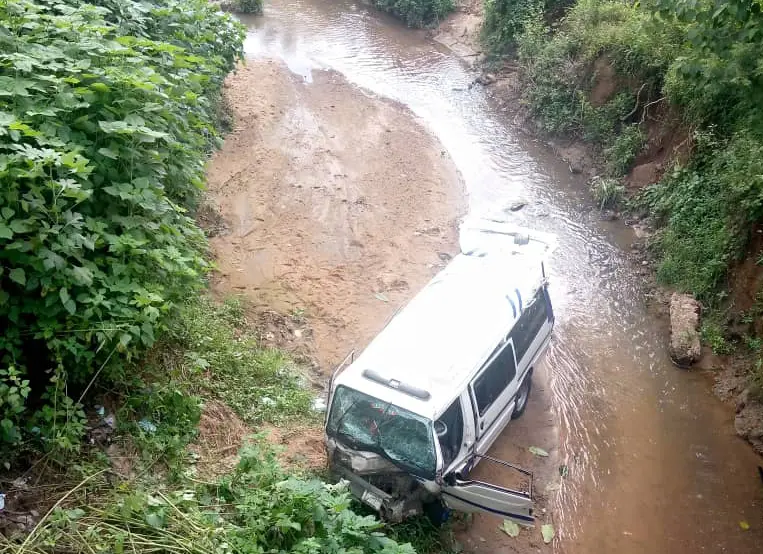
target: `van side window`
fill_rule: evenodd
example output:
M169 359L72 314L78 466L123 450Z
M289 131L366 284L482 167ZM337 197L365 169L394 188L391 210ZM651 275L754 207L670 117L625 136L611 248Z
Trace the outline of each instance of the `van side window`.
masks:
M435 423L434 427L439 441L444 462L443 468L447 468L456 457L460 451L463 438L463 416L460 399L456 399L452 404Z
M515 377L516 369L513 350L510 343L490 362L486 370L475 380L473 388L478 410L480 416L482 416L490 406L501 394Z
M537 333L548 319L547 301L544 297L544 289L539 289L530 305L525 308L510 334L509 337L513 339L517 361L521 360L536 337Z

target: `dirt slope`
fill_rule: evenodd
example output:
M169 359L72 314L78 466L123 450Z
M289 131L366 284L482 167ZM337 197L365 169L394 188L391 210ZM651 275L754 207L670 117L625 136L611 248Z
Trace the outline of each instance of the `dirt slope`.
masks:
M437 143L405 108L359 91L334 72L315 72L313 82L307 84L276 62L251 60L225 83L236 127L209 165L209 200L225 220L229 232L211 240L219 271L214 278L213 288L220 293L243 293L256 304L287 313L304 312L312 327L319 366L324 373L354 348L363 348L399 306L413 295L457 249L457 220L465 208L462 185L454 165Z

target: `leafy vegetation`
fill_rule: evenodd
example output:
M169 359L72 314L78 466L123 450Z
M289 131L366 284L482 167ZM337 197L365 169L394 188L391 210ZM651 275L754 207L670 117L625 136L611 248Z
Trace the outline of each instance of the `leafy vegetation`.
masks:
M641 127L647 105L659 97L663 76L676 54L679 34L675 25L655 25L652 16L641 5L599 0L580 0L569 11L555 32L546 22L542 12L532 12L523 22L519 36L511 35L518 45L518 54L527 82L526 96L531 112L543 132L579 137L598 147L603 156L609 177L624 175L645 143L645 133Z
M81 0L9 0L0 4L0 255L0 325L4 330L0 343L0 378L2 382L0 438L4 455L10 445L28 439L47 449L77 449L84 416L79 402L94 380L116 383L124 378L127 362L152 345L174 313L174 305L201 287L208 265L203 256L205 239L187 211L195 205L202 187L205 154L219 140L215 129L217 100L222 80L241 54L243 28L202 0L155 0L151 2L104 0L92 3Z
M668 170L661 181L642 194L638 204L650 212L662 229L654 245L660 260L658 272L662 281L710 302L723 284L730 266L745 255L753 224L761 221L763 130L763 81L759 53L763 46L763 17L759 0L699 3L689 0L662 0L644 3L624 3L611 0L579 0L556 23L548 24L555 9L542 4L491 0L486 6L486 32L497 50L515 43L526 83L525 96L531 112L542 131L581 138L596 146L604 162L605 177L618 178L626 174L646 145L649 127L659 125L659 116L669 113L680 118L693 134L686 139L691 155L685 164ZM601 181L593 187L599 202L607 195Z
M453 0L371 0L374 6L395 16L402 20L410 27L424 27L436 24L455 8Z
M151 553L204 554L215 553L248 554L271 552L288 552L298 554L351 553L416 554L411 544L400 544L384 535L384 526L375 517L358 515L351 510L351 497L344 484L330 485L314 479L287 474L277 462L277 452L253 442L242 450L238 465L232 473L210 483L186 477L177 487L148 488L136 482L111 485L102 471L92 473L76 487L70 497L52 510L28 536L6 538L0 535L0 551L4 554L40 554L54 551L78 554L133 552Z
M680 163L666 167L661 180L642 191L631 205L650 215L659 230L652 244L658 260L658 278L667 285L696 295L707 306L719 308L727 302L728 270L746 256L760 256L749 250L753 233L763 221L763 76L760 53L763 49L763 4L758 0L741 0L697 2L693 0L658 0L631 3L612 0L577 0L571 4L538 0L486 0L485 39L495 54L516 51L524 79L524 98L541 131L586 140L602 158L603 176L592 184L593 196L602 206L625 193L616 181L626 175L640 154L662 148L681 147ZM660 144L660 126L680 126L685 139L679 144ZM717 351L727 350L721 327L705 330L703 337Z

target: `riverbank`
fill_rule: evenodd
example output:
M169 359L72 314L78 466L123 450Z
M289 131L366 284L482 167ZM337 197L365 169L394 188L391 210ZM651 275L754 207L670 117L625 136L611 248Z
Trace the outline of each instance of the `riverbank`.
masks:
M669 299L674 289L658 282L658 272L664 273L664 258L656 247L661 241L663 223L656 219L641 199L645 188L660 182L675 165L686 165L697 148L694 129L682 119L675 108L666 108L665 103L642 101L646 106L641 121L644 131L636 150L613 153L602 148L601 143L583 138L577 133L554 133L533 115L529 98L532 94L531 71L516 54L496 58L485 44L483 29L485 14L484 3L478 0L466 0L457 6L455 12L428 34L473 66L478 75L474 86L486 86L486 92L519 129L529 137L541 138L552 152L567 164L570 172L584 177L591 185L591 194L602 207L602 217L609 219L623 218L625 224L633 229L632 240L625 246L636 264L651 268L645 295L651 311L665 320L669 319ZM720 300L700 295L705 304L702 326L703 354L693 368L709 377L717 396L734 407L736 414L734 425L737 433L748 441L758 453L763 454L763 407L760 396L761 384L755 372L761 364L758 323L763 287L763 268L755 263L763 254L759 230L754 225L751 242L740 261L731 264L727 283L720 287ZM584 65L571 67L570 71L591 77L591 85L584 94L594 107L605 106L624 88L624 77L618 75L612 62L601 56L592 68ZM628 85L635 100L634 112L639 108L638 87ZM669 341L670 326L665 323L665 341Z

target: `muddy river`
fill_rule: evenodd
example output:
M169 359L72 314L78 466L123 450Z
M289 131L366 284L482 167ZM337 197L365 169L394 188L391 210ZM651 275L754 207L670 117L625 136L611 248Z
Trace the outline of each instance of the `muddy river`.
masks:
M551 291L557 313L556 335L543 368L536 377L532 411L516 426L510 426L492 452L499 457L517 455L533 443L548 449L553 455L543 468L548 517L557 528L556 550L573 553L712 552L754 553L763 551L763 487L755 467L762 462L733 431L733 411L712 396L706 376L676 369L668 360L664 324L646 311L642 293L644 267L634 265L622 251L630 245L630 232L617 223L602 222L582 183L543 146L522 137L480 87L468 87L475 76L463 61L441 46L360 4L345 0L268 1L264 17L242 19L250 27L245 47L250 58L280 60L302 83L307 95L317 77L332 69L361 90L404 104L439 141L463 177L471 213L500 213L509 221L559 235L559 245L551 262ZM466 548L487 552L514 552L510 539L497 543L495 520L478 520L466 534ZM516 212L505 209L519 200L528 204ZM739 521L749 522L751 528L743 531ZM564 479L558 474L560 465L566 466Z

